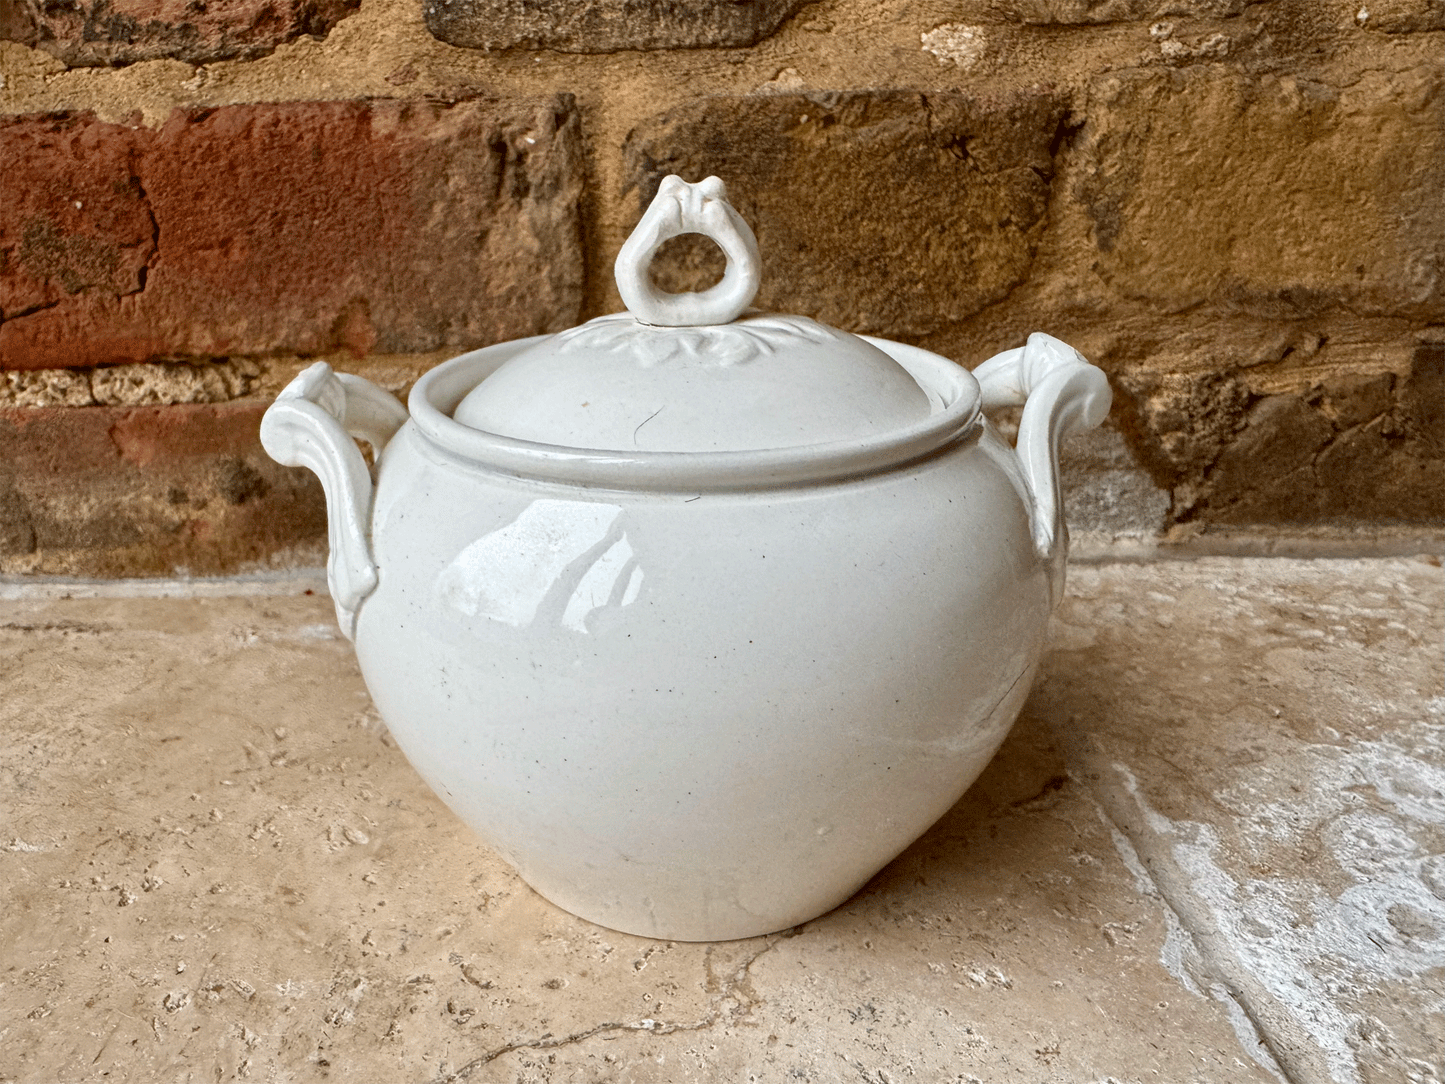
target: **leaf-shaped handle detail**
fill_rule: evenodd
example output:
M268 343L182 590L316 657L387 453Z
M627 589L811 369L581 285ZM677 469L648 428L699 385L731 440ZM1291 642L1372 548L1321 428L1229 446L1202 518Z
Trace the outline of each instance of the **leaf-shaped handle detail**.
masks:
M983 408L1024 405L1016 451L1032 495L1031 521L1036 552L1052 564L1055 603L1062 597L1062 580L1067 548L1067 530L1064 522L1062 492L1058 477L1059 449L1066 436L1098 426L1108 413L1113 397L1106 375L1067 344L1044 333L1032 333L1023 347L1002 352L973 370L981 387Z
M379 581L369 546L372 476L353 436L368 441L378 462L388 441L408 418L407 410L391 395L360 377L334 373L325 362L317 362L297 376L281 393L262 418L261 433L262 446L278 463L309 468L321 479L327 505L329 546L328 581L341 630L353 640L359 606Z

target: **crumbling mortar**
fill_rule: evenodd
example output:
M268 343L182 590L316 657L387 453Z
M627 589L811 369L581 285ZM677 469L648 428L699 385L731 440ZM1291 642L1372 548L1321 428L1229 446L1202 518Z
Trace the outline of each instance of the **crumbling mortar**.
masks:
M1238 502L1246 493L1234 493L1224 503L1217 503L1212 492L1214 476L1224 455L1235 439L1248 428L1248 417L1252 407L1268 396L1250 391L1239 410L1239 420L1230 439L1222 444L1213 457L1202 467L1197 480L1187 480L1170 487L1171 499L1170 519L1176 524L1189 523L1208 513ZM1407 427L1399 415L1398 388L1391 382L1392 401L1389 406L1353 424L1343 425L1320 406L1329 395L1325 387L1317 385L1302 397L1306 405L1330 423L1331 433L1309 452L1307 469L1316 486L1322 487L1327 483L1319 475L1320 459L1343 440L1373 424L1381 423L1380 437L1393 445L1402 446L1410 442ZM1280 360L1294 351L1290 346ZM1188 506L1180 506L1180 500L1189 500Z
M1247 386L1229 434L1219 442L1209 459L1202 464L1196 478L1183 477L1170 486L1171 504L1169 512L1170 521L1177 525L1190 523L1209 509L1214 477L1226 452L1249 426L1248 419L1252 408L1267 396L1248 390Z
M466 1079L477 1070L506 1055L521 1050L553 1050L583 1042L603 1033L626 1031L642 1031L652 1035L705 1031L725 1021L734 1024L746 1019L761 1000L747 986L752 966L778 944L803 933L804 924L770 936L763 946L734 969L732 976L721 984L704 1017L692 1023L671 1022L667 1023L647 1019L633 1022L608 1021L559 1038L548 1033L534 1039L511 1042L486 1053L453 1070L433 1078L430 1084L455 1084ZM709 959L706 963L709 982L714 982ZM736 1008L726 1008L730 1001Z
M149 362L75 369L10 370L0 373L0 408L88 407L93 406L141 406L224 403L247 397L264 378L268 367L256 358L218 358Z

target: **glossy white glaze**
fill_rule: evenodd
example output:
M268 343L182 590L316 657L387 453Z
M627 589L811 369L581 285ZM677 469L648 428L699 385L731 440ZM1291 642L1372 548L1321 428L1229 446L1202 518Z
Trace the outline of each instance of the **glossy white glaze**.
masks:
M691 185L675 175L662 179L655 197L620 251L615 266L615 279L624 303L632 314L647 324L670 327L728 324L749 307L760 285L761 263L753 231L726 199L725 185L717 176ZM655 287L647 271L653 257L666 240L690 232L710 237L723 251L728 263L722 281L700 293L668 294Z
M1067 541L1059 511L1057 446L1070 430L1098 424L1108 407L1108 382L1065 344L1041 335L979 367L980 381L943 358L900 344L868 339L913 378L927 416L824 444L683 452L552 445L475 429L451 416L468 395L510 360L548 340L502 344L453 359L417 382L406 425L353 383L314 366L269 411L263 438L273 455L321 473L333 522L332 590L378 708L404 752L442 799L551 901L603 925L648 936L695 940L742 937L793 926L842 902L953 804L994 754L1026 697L1061 583ZM979 416L980 403L1025 403L1017 454ZM362 415L383 447L373 484L346 430Z
M930 416L930 402L907 370L867 340L801 317L749 314L732 323L683 329L654 327L625 314L613 314L548 338L517 354L468 394L451 416L458 422L487 432L546 444L623 451L707 452L788 448L870 437L916 424Z

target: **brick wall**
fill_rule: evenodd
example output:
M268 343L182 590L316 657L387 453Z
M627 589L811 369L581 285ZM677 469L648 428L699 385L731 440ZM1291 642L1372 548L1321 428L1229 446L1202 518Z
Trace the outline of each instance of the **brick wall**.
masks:
M553 0L0 0L0 572L166 575L319 562L325 516L311 476L274 466L259 449L255 427L268 398L310 358L323 357L399 391L444 357L489 342L561 329L618 307L610 261L662 176L719 174L758 235L766 269L760 304L931 347L970 366L1039 328L1070 340L1110 373L1119 402L1109 428L1072 450L1070 493L1076 533L1147 538L1371 537L1445 529L1445 2L1424 0ZM680 241L667 248L660 275L676 289L717 272L715 253Z

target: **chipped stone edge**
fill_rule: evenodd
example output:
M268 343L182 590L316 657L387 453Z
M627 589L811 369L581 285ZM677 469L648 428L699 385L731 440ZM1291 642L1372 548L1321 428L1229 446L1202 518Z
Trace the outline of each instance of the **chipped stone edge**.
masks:
M1183 541L1079 535L1071 540L1070 563L1078 565L1135 564L1225 558L1277 558L1285 560L1321 560L1415 558L1445 559L1445 531L1404 530L1396 532L1297 534L1249 533L1203 536ZM231 576L104 579L13 574L0 574L0 601L57 600L73 598L182 598L283 597L308 594L329 596L325 568L305 566L299 568L243 573Z
M223 577L141 578L117 580L0 575L0 601L39 601L89 598L112 599L147 598L151 599L180 598L284 597L312 594L323 597L329 596L325 568L303 568L290 570Z
M1069 561L1081 565L1149 563L1220 557L1313 560L1445 557L1445 528L1426 527L1339 527L1310 530L1285 528L1230 531L1210 530L1192 534L1178 529L1167 535L1119 537L1087 532L1071 532Z

